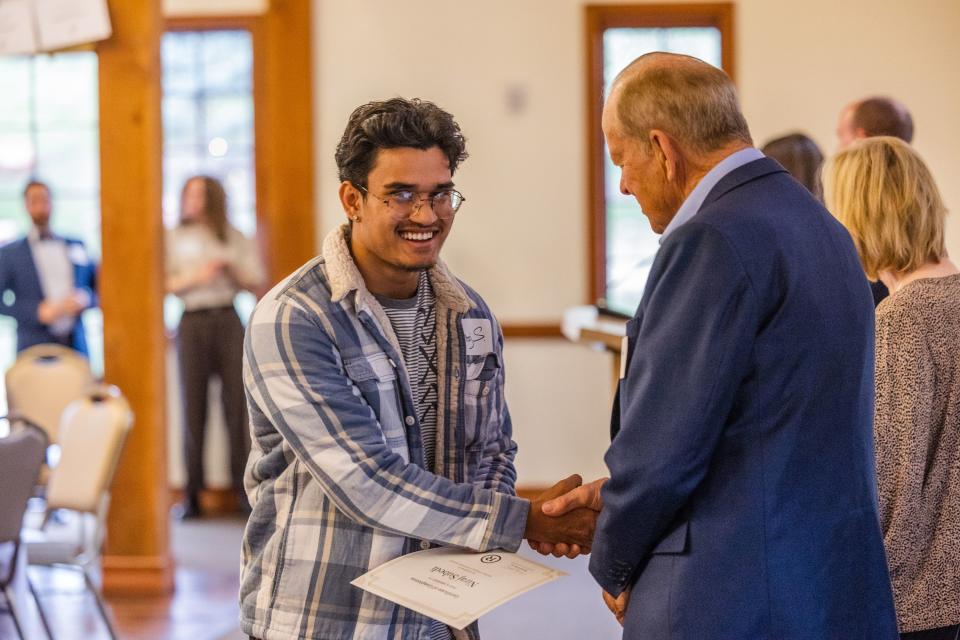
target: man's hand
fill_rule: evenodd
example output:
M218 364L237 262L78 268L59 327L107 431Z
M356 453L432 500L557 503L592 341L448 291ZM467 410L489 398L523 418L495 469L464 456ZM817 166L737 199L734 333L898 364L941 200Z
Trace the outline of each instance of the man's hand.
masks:
M542 510L543 504L550 500L564 495L580 486L582 479L575 474L558 483L531 501L524 537L530 540L547 543L563 543L580 548L589 549L592 541L596 518L596 512L586 508L572 508L562 515L548 516Z
M629 601L630 591L628 586L619 596L615 598L605 591L603 593L603 599L606 605L615 616L618 622L623 626L624 622L624 618Z
M585 508L598 512L602 509L602 499L600 493L601 488L608 478L600 478L586 485L576 485L573 489L546 502L542 506L542 511L546 514L552 516L561 516L576 508ZM589 548L584 550L577 545L571 545L561 542L557 544L532 538L527 541L533 549L544 555L565 556L572 559L583 553L589 553ZM560 482L549 491L555 490Z
M44 325L49 325L56 321L62 314L61 305L59 302L55 302L48 300L44 300L37 306L37 318L40 323Z

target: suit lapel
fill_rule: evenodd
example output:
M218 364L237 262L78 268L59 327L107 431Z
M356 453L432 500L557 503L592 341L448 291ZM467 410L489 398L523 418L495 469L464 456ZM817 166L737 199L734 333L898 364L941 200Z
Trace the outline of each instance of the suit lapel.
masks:
M31 290L38 291L42 299L44 296L43 289L39 275L28 239L24 238L20 242L19 250L21 254L20 259L23 265L23 272L26 279L26 287Z

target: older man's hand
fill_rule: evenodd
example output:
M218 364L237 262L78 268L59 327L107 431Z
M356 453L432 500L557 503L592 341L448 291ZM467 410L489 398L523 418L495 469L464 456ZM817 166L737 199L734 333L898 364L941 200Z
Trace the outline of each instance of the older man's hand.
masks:
M615 616L618 621L623 627L626 610L629 602L630 590L628 586L619 596L615 598L605 591L603 593L603 599L606 605Z
M543 509L543 505L553 499L563 496L579 487L583 479L575 474L558 483L532 500L524 537L531 541L531 547L543 543L553 545L561 543L568 549L576 549L578 554L584 549L589 549L592 541L597 514L596 511L586 508L573 506L561 513L547 515Z

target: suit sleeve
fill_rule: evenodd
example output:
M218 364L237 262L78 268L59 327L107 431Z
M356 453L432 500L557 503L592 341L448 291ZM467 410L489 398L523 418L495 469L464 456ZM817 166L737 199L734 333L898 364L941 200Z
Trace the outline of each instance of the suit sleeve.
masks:
M29 291L22 287L18 287L15 271L18 267L12 247L8 246L0 250L0 313L14 318L20 327L36 326L41 327L37 314L39 305L43 300L41 291ZM12 293L12 302L8 305L5 299L8 291Z
M635 342L620 389L621 429L604 457L611 475L602 492L604 507L598 521L589 570L606 591L616 596L628 586L706 475L740 383L744 377L758 327L756 295L738 254L723 234L706 224L691 222L674 232L663 244L650 274L638 321L634 323Z

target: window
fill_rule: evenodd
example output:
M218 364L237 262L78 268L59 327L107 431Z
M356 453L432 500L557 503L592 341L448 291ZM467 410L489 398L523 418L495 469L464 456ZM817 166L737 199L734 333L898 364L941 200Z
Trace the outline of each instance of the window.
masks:
M250 31L242 29L168 31L162 38L163 133L164 141L163 174L163 214L165 226L171 229L179 219L180 193L187 179L199 173L221 179L228 196L228 214L231 224L249 237L256 232L256 190L254 152L253 39ZM165 306L165 318L168 329L176 328L182 310L175 296L168 296ZM241 318L248 318L256 300L249 293L238 295L237 304Z
M664 51L691 55L724 69L732 78L732 4L678 5L592 6L587 8L588 59L588 110L590 197L590 299L618 312L633 314L641 298L647 275L658 247L658 236L652 232L635 199L619 193L620 171L610 162L600 126L603 99L617 74L630 62L640 55L654 51Z
M92 259L98 262L100 254L100 225L98 59L94 52L70 52L47 55L0 57L0 82L4 95L0 103L0 244L25 235L31 225L23 206L22 189L32 176L48 183L53 195L52 227L57 234L82 239ZM103 368L102 317L98 308L83 313L92 369L101 376ZM15 320L0 315L0 369L6 370L15 358ZM6 396L0 379L0 413L5 413Z

